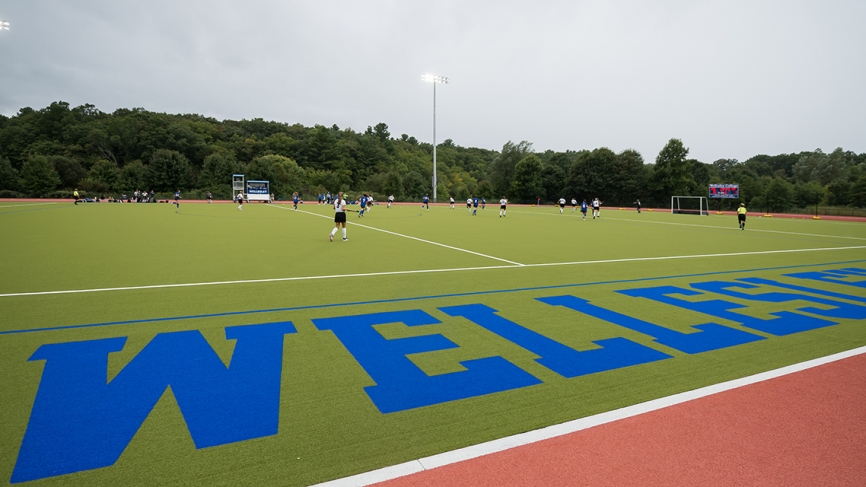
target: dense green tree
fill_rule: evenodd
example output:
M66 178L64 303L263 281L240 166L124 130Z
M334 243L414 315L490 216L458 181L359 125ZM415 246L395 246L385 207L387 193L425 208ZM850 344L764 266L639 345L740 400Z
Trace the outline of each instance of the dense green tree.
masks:
M21 191L21 183L18 172L11 164L9 160L5 158L0 158L0 190Z
M499 155L494 159L490 169L490 181L497 193L506 194L510 189L517 163L522 160L532 152L532 144L527 141L522 141L518 144L508 141L503 147Z
M696 184L693 175L693 163L687 159L689 151L679 139L671 139L657 156L651 183L652 189L659 200L664 201L675 195L689 195Z
M35 155L28 158L24 165L20 174L23 187L26 193L32 196L41 197L52 191L60 185L61 181L59 176L53 165L46 156Z
M182 154L174 150L162 149L156 149L150 159L147 178L148 186L157 191L171 191L189 189L192 183L192 171L188 159Z
M117 182L117 189L123 192L130 194L136 190L141 190L148 191L152 188L146 188L147 176L147 167L141 161L137 160L127 164L121 169Z
M849 203L854 206L861 208L866 208L866 175L863 175L852 184L849 195Z
M117 184L120 173L120 171L116 164L112 161L103 159L94 164L89 172L88 176L91 180L101 184L107 190L112 190L117 189Z
M539 197L543 197L542 162L535 154L530 154L516 164L509 194L511 197L523 202L533 202Z
M813 182L809 183L803 183L797 184L794 188L794 205L799 208L802 208L814 206L820 203L824 197L824 189L818 182Z
M55 168L61 180L60 187L68 189L72 189L77 186L79 181L88 175L87 171L84 169L78 160L62 156L52 156L48 158Z

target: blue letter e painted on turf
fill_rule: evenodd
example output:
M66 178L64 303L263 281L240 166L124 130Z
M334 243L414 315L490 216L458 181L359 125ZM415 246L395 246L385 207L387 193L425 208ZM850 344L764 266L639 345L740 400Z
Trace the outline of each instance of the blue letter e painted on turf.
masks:
M496 334L540 356L536 362L565 377L569 378L671 358L669 355L623 338L613 338L595 341L601 348L584 351L578 351L495 314L498 311L481 303L440 308L441 311L451 316L463 317Z
M376 382L375 386L365 387L365 391L381 413L390 413L539 384L541 381L501 357L491 357L459 362L468 370L429 376L418 367L405 355L454 348L456 344L439 334L393 339L385 339L373 326L392 323L402 323L408 326L430 325L440 323L438 319L420 310L401 311L318 319L311 320L319 330L331 330L371 377Z
M28 425L11 479L15 483L109 466L114 464L165 391L170 385L197 449L277 434L278 429L283 335L296 332L291 322L227 327L226 338L237 340L230 365L226 367L198 330L159 334L108 383L108 353L122 351L126 337L43 345L29 359L46 361Z

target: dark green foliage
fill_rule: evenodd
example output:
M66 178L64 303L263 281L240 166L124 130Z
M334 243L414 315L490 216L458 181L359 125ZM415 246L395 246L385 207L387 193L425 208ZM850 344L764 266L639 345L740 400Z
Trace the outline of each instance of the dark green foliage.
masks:
M153 154L150 161L147 178L148 186L157 191L174 191L178 189L186 189L190 188L192 181L191 167L186 157L182 154L176 151L165 149L157 149Z
M534 154L530 154L516 164L514 171L514 177L508 194L520 202L534 202L538 198L543 196L542 161Z
M40 197L55 189L61 182L59 175L51 163L46 156L31 156L24 164L21 173L21 178L23 183L23 187L28 195L33 196Z
M0 190L16 191L20 189L20 180L18 172L11 164L9 160L5 158L0 158Z

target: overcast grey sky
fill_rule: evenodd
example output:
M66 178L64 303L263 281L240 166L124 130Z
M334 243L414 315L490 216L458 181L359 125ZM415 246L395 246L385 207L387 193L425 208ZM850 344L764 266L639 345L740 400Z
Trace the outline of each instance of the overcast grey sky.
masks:
M507 140L532 142L536 151L608 147L618 152L633 147L650 163L670 138L680 138L700 161L833 148L866 152L866 0L784 1L418 1L37 0L0 0L0 19L10 22L10 31L0 31L0 113L12 115L25 105L38 109L60 99L75 106L91 102L103 111L135 107L170 113L197 113L221 119L261 118L290 123L336 125L361 131L382 121L395 137L404 133L432 142L432 86L420 79L425 72L450 77L450 84L437 86L437 141L452 138L457 145L499 149Z

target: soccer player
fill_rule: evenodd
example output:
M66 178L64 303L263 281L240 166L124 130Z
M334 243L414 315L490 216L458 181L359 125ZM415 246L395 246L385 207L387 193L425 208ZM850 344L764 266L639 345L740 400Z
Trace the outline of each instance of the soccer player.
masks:
M634 203L636 207L638 213L641 213L641 204L639 199L637 199Z
M561 197L558 202L560 211L560 214L562 214L564 210L564 207L566 203L566 201L564 197Z
M576 209L577 204L577 200L574 198L572 198L571 201L572 209L572 213L574 213Z
M499 216L500 218L505 216L506 215L506 211L507 199L503 196L500 201L500 207Z
M479 203L479 199L478 197L474 197L472 200L473 209L472 210L472 216L476 216Z
M80 198L79 193L77 188L75 188L73 193L74 199L74 204L77 205Z
M482 196L481 201L481 209L484 210L486 206L486 198Z
M298 208L299 199L299 196L297 192L294 192L292 196L293 208L296 212Z
M174 198L174 203L179 210L179 199L181 198L180 194L180 190L179 189L175 191Z
M360 211L358 215L359 218L364 216L364 213L366 209L367 205L367 196L366 194L362 194L360 198Z
M426 205L426 209L429 210L429 197L426 193L422 201L422 207L425 207Z
M455 201L453 197L454 196L450 197L450 209L454 209L454 205Z
M581 204L581 211L582 215L584 221L586 218L587 213L588 205L585 199L584 198Z
M740 229L744 230L746 222L746 216L747 210L744 204L745 203L741 203L739 208L737 210L737 215Z
M392 204L393 204L394 200L394 196L392 195L391 194L388 198L388 202L387 207L388 208L390 209Z
M238 202L238 209L242 211L243 203L244 202L243 197L243 193L239 191L236 197L236 201Z
M471 212L472 200L471 196L470 198L467 199L467 209L470 213Z
M208 204L212 204L212 198L213 200L212 193L209 191L208 190L206 194L207 202Z
M339 192L334 201L335 216L334 220L335 224L335 228L331 232L328 240L333 241L334 236L342 224L342 231L343 241L348 241L346 229L346 201L343 192Z

